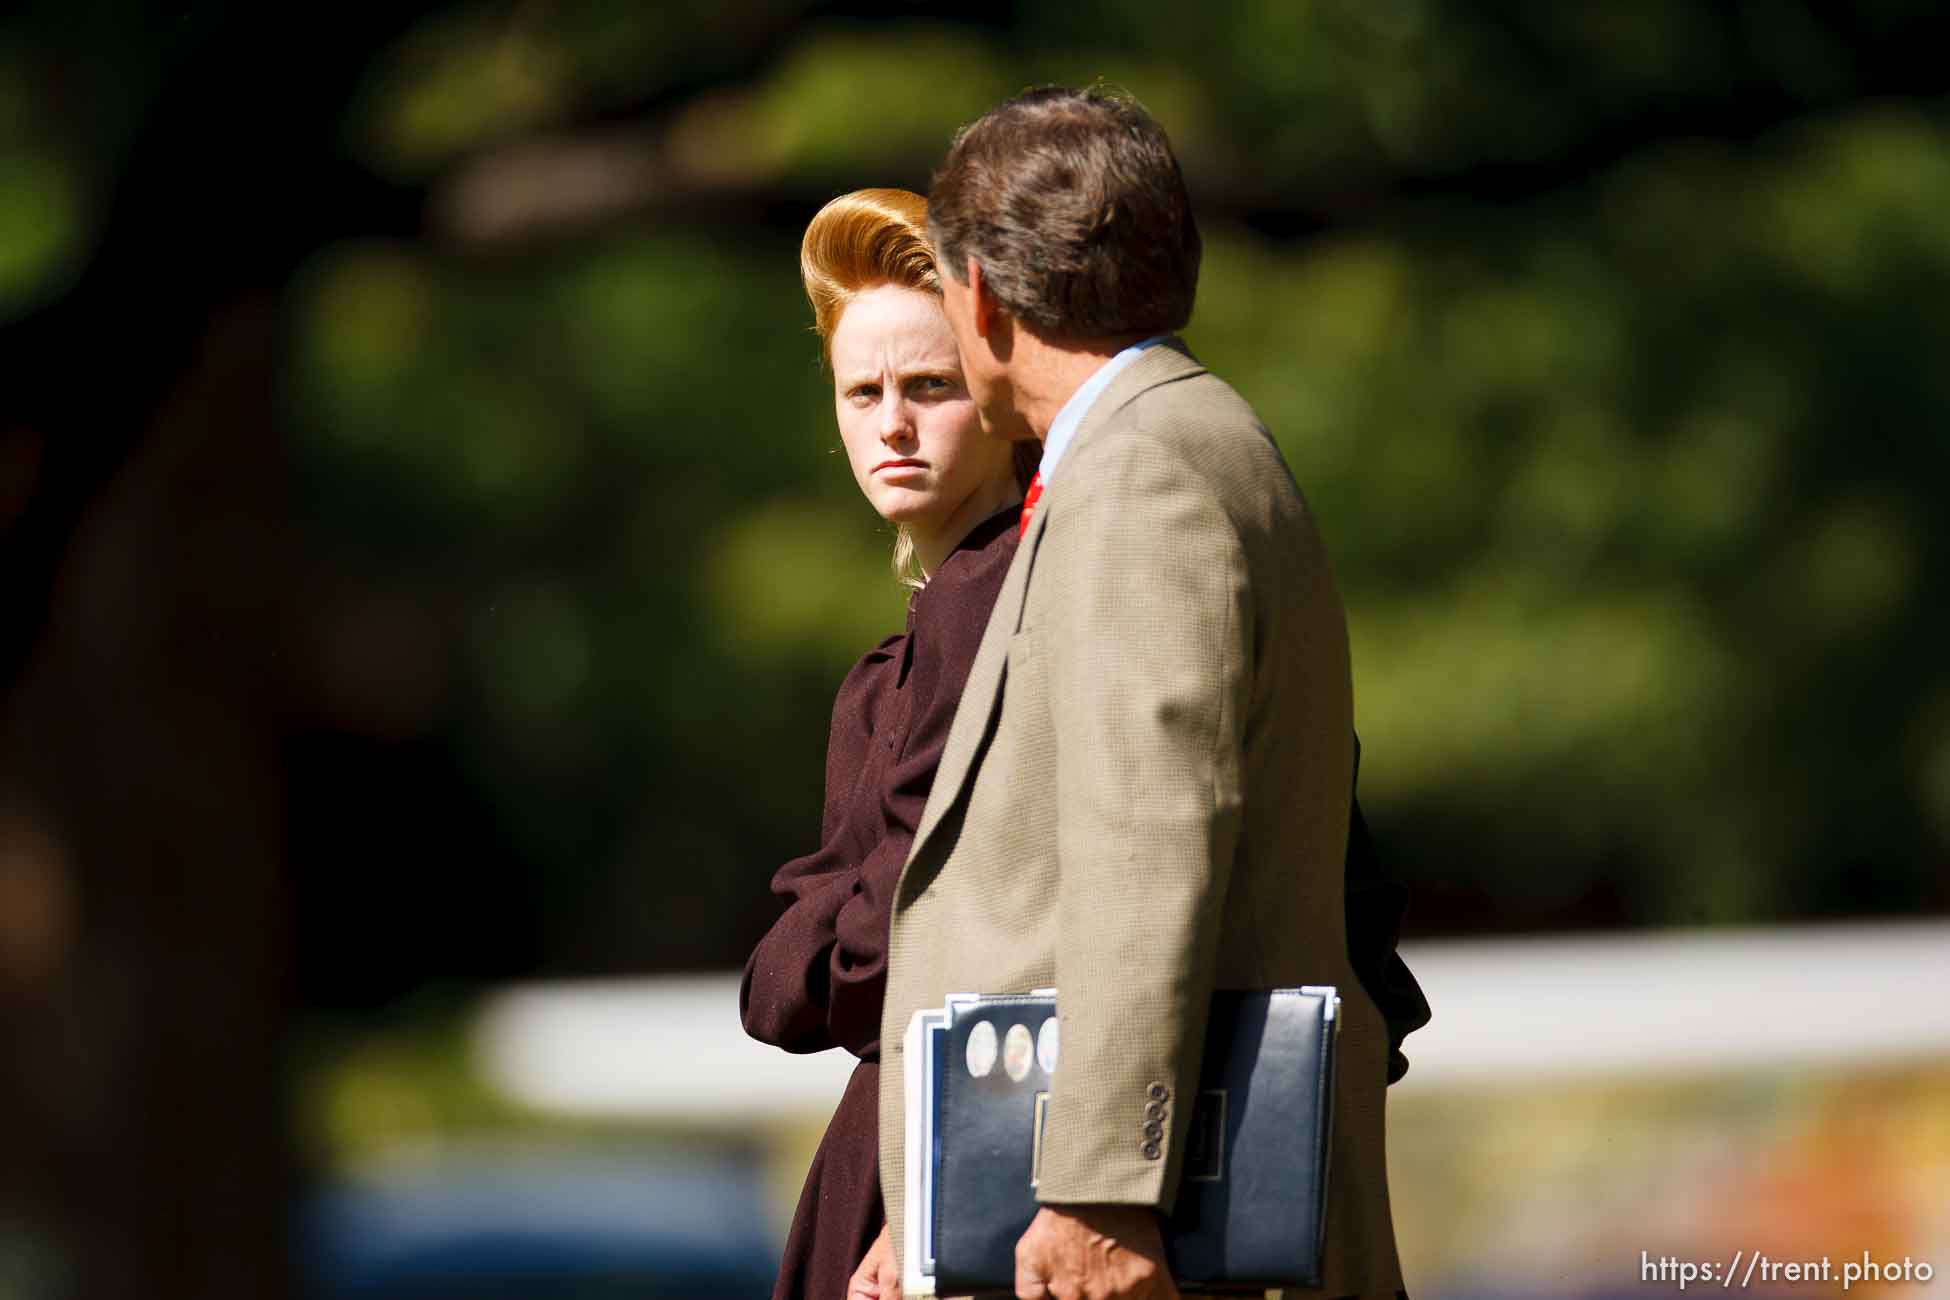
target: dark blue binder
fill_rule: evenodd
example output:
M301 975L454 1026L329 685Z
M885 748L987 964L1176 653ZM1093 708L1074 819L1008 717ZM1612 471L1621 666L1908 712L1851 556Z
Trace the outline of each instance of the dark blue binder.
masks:
M1331 986L1267 991L1220 991L1212 999L1202 1071L1185 1139L1180 1190L1163 1232L1169 1265L1181 1287L1249 1292L1320 1284L1339 1000ZM936 1294L1013 1293L1014 1246L1037 1211L1036 1186L1048 1089L1061 1055L1054 994L953 997L932 1063L932 1149L920 1163L934 1185L920 1191L931 1209L933 1281Z

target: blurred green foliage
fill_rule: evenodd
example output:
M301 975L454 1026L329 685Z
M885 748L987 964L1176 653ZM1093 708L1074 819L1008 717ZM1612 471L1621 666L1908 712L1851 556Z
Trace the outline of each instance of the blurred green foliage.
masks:
M78 267L88 216L72 165L63 155L36 92L37 68L24 51L0 41L0 324L17 316L64 290Z
M1908 706L1946 692L1938 657L1914 637L1936 619L1945 351L1950 345L1950 134L1936 105L1837 101L1740 144L1659 131L1600 166L1512 201L1471 193L1469 168L1551 161L1645 116L1659 124L1748 93L1818 101L1848 86L1850 53L1792 4L1721 15L1678 3L1603 10L1533 4L1493 22L1471 7L1402 0L1229 8L1189 23L1175 9L1126 1L1022 12L1014 25L809 23L749 77L698 92L750 184L791 195L917 178L958 122L1030 81L1111 79L1151 102L1175 132L1205 209L1209 252L1191 343L1260 407L1327 525L1350 606L1367 797L1403 868L1435 897L1483 898L1510 918L1569 910L1596 893L1624 920L1731 920L1922 905L1950 820L1942 788L1950 735ZM602 833L540 833L532 847L587 908L608 875L712 882L696 905L743 915L773 864L810 843L822 708L846 662L900 619L877 531L838 459L796 283L791 229L659 223L486 266L419 248L334 250L304 296L310 467L323 521L377 544L370 501L390 494L404 517L396 544L470 554L465 676L482 707L457 710L500 802L540 825L612 812ZM487 137L510 74L481 68L468 131ZM1269 202L1328 214L1303 238L1261 233ZM495 9L440 18L460 67ZM451 148L444 117L407 153ZM1412 185L1355 220L1338 208ZM404 82L411 95L457 93L430 79Z
M1194 10L1156 0L901 11L897 21L797 4L476 3L448 4L378 51L336 118L360 167L451 202L474 166L624 128L661 162L636 198L577 227L481 247L450 233L324 246L285 289L293 356L288 393L312 551L343 581L429 610L444 647L427 724L450 745L485 810L546 885L548 950L562 969L668 967L733 962L770 915L769 872L814 842L827 705L847 663L903 618L880 526L847 474L796 275L797 231L825 196L862 185L921 184L955 126L1028 83L1108 81L1135 92L1174 132L1208 237L1193 347L1262 411L1323 522L1349 607L1370 816L1435 926L1732 921L1944 906L1938 868L1950 839L1950 672L1944 667L1946 414L1950 414L1950 125L1941 98L1908 93L1919 4L1880 0L1835 16L1797 3L1470 6L1454 0L1315 0ZM43 290L88 223L63 183L57 131L0 131L11 181L0 192L0 305Z

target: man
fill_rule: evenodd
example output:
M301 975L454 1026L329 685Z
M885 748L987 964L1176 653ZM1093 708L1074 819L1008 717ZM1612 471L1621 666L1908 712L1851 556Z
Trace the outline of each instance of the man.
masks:
M893 1053L881 1089L882 1185L891 1228L854 1277L855 1294L888 1298L898 1286L891 1243L901 1241L903 1106L899 1045L911 1013L955 993L1057 988L1062 1050L1045 1117L1037 1216L1016 1249L1019 1297L1176 1297L1163 1260L1159 1216L1173 1207L1212 990L1335 984L1344 998L1323 1286L1314 1296L1394 1300L1401 1285L1386 1188L1383 1128L1390 1031L1350 960L1345 888L1355 751L1345 618L1319 535L1278 450L1243 399L1201 367L1174 335L1190 317L1201 248L1181 175L1162 130L1136 105L1102 93L1043 90L1004 104L961 133L933 182L929 221L968 386L990 433L1043 440L1041 483L1025 506L1024 535L976 658L894 905L882 1042Z

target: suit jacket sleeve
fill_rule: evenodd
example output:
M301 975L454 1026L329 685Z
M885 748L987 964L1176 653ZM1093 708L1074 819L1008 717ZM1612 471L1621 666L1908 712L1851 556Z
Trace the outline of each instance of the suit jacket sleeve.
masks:
M1108 432L1071 451L1041 540L1037 580L1050 595L1009 653L1045 656L1053 734L1057 737L1056 844L1059 865L1056 970L1062 1047L1050 1099L1038 1199L1050 1203L1172 1204L1181 1142L1149 1143L1143 1129L1155 1100L1163 1124L1180 1135L1198 1075L1219 925L1240 827L1242 719L1250 688L1253 612L1244 556L1228 517L1208 486L1184 460L1140 432Z
M786 908L749 957L739 991L744 1028L752 1037L792 1052L816 1052L837 1045L828 1025L832 996L830 976L840 914L857 893L863 861L879 830L857 820L878 814L877 805L858 791L859 775L892 692L891 677L897 663L900 637L891 637L869 652L851 671L836 698L829 737L825 797L820 848L786 864L773 877L772 890Z

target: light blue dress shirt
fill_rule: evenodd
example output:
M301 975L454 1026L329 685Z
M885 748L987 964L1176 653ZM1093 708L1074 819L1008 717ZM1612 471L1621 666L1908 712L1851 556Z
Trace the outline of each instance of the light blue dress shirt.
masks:
M1091 407L1121 371L1146 350L1164 341L1167 336L1160 334L1127 347L1108 360L1081 385L1065 403L1052 422L1044 442L1039 470L1046 489L1057 465Z

